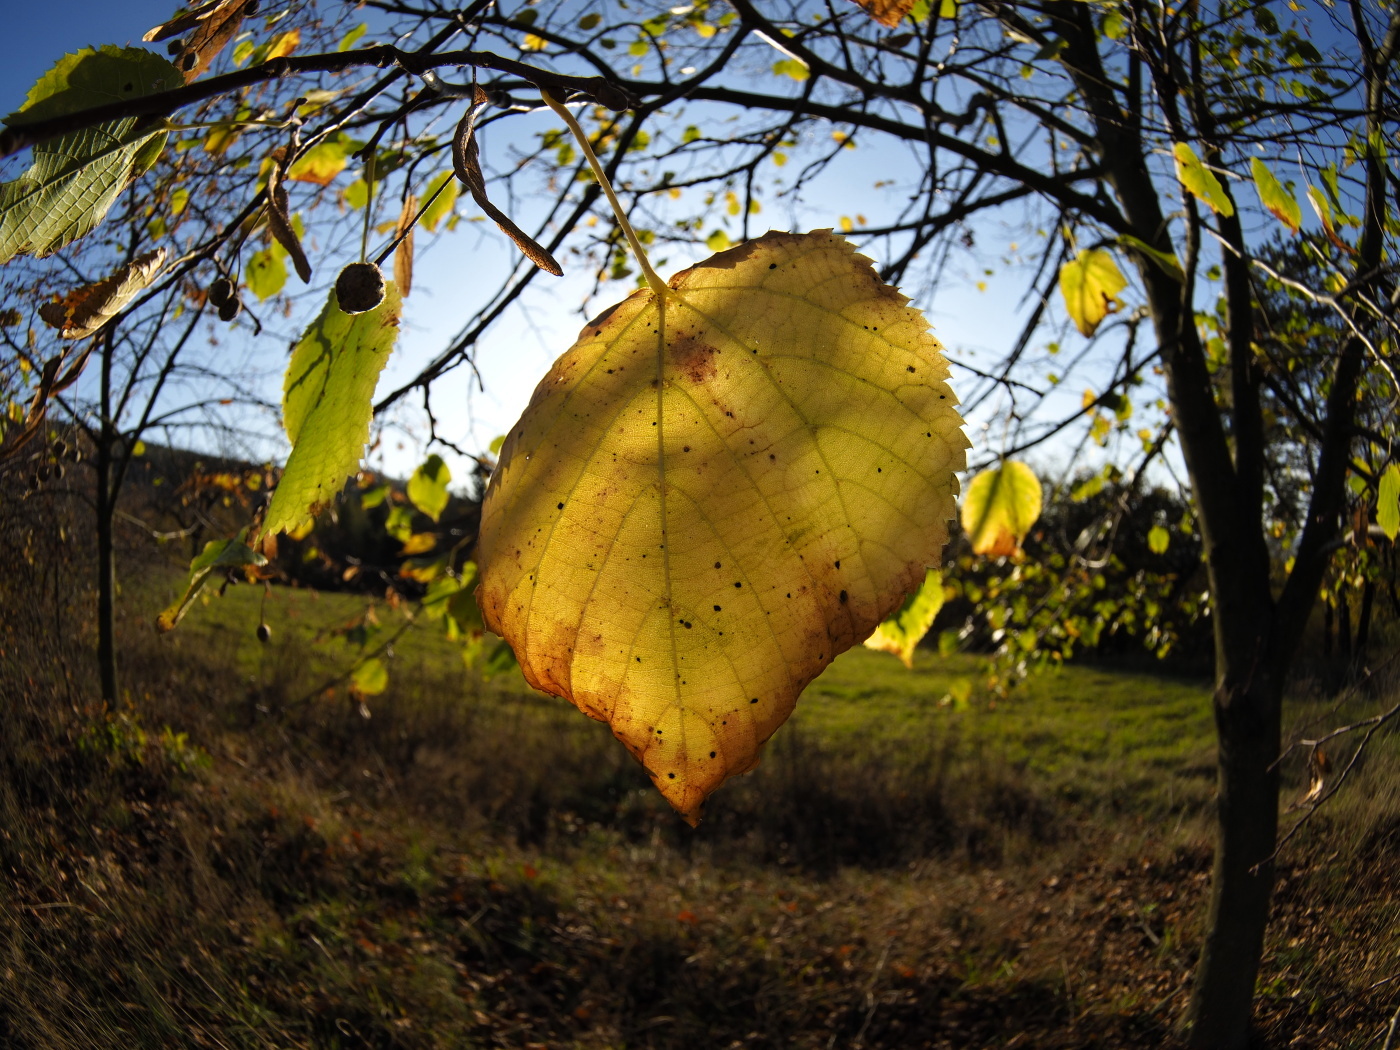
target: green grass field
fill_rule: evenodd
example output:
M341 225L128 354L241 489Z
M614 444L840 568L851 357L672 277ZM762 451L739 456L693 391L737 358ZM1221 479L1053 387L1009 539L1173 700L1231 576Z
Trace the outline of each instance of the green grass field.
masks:
M999 701L957 684L980 675L979 659L920 653L912 673L891 657L860 649L844 654L807 692L755 771L723 787L694 831L677 819L604 726L527 689L517 672L483 681L434 627L410 626L394 641L389 688L361 705L344 686L355 652L332 632L365 613L361 597L241 586L196 607L172 635L157 636L149 624L179 583L173 573L130 577L123 599L123 670L131 699L116 712L93 705L88 639L6 625L0 763L0 859L11 877L0 907L7 1001L0 1004L0 1045L27 1048L134 1046L686 1048L1167 1047L1187 991L1209 870L1213 748L1207 683L1083 665L1031 678ZM1261 1024L1281 1043L1310 1047L1371 1047L1393 1008L1386 985L1400 941L1394 858L1400 836L1400 765L1391 733L1381 738L1346 794L1293 841L1284 857L1260 1005ZM1339 711L1300 695L1289 717L1335 720L1375 709L1378 698L1357 696ZM1302 793L1301 763L1289 760L1287 799ZM402 614L378 603L380 627L394 632Z

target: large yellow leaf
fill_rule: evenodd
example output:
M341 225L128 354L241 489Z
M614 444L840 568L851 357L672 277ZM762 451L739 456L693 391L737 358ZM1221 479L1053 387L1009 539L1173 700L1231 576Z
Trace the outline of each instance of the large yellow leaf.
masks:
M999 557L1015 554L1028 531L1038 518L1042 507L1042 492L1039 480L1028 466L1016 461L1005 461L1000 467L985 470L972 479L964 498L961 513L961 521L974 553Z
M605 722L651 773L664 796L693 824L705 797L727 777L753 768L761 746L790 713L802 689L839 653L868 637L940 561L967 445L946 379L948 367L922 316L840 237L821 231L806 235L770 233L672 277L662 313L653 291L643 288L587 325L576 345L555 363L505 442L483 506L478 555L482 581L477 596L486 624L509 641L529 682Z

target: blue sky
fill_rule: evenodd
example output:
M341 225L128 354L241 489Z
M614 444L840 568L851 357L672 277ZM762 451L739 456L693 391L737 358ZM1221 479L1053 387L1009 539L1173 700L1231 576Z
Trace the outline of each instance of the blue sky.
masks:
M435 387L434 407L442 434L467 450L484 450L493 437L508 430L553 359L572 343L584 317L579 313L593 276L574 270L561 279L540 275L518 308L500 321L478 348L476 359L486 390L473 389L469 369L460 369ZM495 275L515 261L514 250L489 222L462 222L455 234L420 238L413 293L408 302L399 347L381 383L380 394L412 377L423 363L445 346L469 314L481 289L495 287ZM59 0L51 6L25 5L7 16L8 60L0 70L0 103L7 111L18 105L33 82L64 52L101 43L138 44L144 31L166 19L177 6L174 0L125 0L104 4L89 0ZM990 367L1004 352L1019 328L1021 282L999 259L986 260L997 273L986 275L976 259L959 260L931 303L920 304L951 353ZM895 212L917 173L898 159L875 150L860 150L842 158L837 178L819 180L797 203L769 204L750 231L758 233L769 227L800 229L837 226L843 214L865 213L874 224ZM264 396L277 401L287 342L319 307L319 295L308 293L291 317L275 321L276 334L244 348L263 375ZM423 455L426 429L415 406L394 416L370 462L394 474L406 474ZM559 123L551 114L516 118L483 136L486 163L505 164L512 137L522 140ZM660 252L670 258L657 268L668 274L709 254L703 244ZM318 285L326 284L346 258L313 257ZM612 282L589 308L592 313L631 290L628 282ZM978 452L996 445L1001 432L984 434L975 420L969 431ZM276 420L261 421L272 438L263 450L240 450L253 455L278 455ZM470 465L448 455L455 476L465 480ZM1083 384L1064 395L1077 403ZM469 217L474 211L465 203L458 208ZM971 388L971 381L956 382L956 389Z

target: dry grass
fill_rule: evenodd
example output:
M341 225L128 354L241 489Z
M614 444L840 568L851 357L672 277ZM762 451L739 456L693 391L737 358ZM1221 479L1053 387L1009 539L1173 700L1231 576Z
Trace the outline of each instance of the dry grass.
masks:
M261 650L250 638L259 596L234 594L167 641L129 617L123 648L131 701L116 713L93 705L86 634L23 615L6 620L0 662L0 1045L18 1048L137 1047L813 1047L1155 1047L1168 1045L1187 990L1208 870L1209 722L1199 685L1091 670L1047 681L994 711L939 706L948 668L926 663L913 677L860 654L817 684L758 771L718 794L698 834L675 820L604 729L507 681L480 682L446 664L431 637L406 636L391 686L365 720L348 698L318 693L342 655L310 639L349 611L338 599L281 593L272 600L275 644ZM1400 764L1393 733L1378 741L1353 786L1288 847L1258 1011L1272 1046L1374 1048L1396 1001L1399 946ZM1297 701L1294 718L1321 715L1321 700Z

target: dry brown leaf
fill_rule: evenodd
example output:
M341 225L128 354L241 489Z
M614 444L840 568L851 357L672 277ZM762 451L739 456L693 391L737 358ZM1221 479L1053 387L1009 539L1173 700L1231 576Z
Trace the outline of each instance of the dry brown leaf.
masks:
M143 289L153 281L163 265L166 257L165 248L160 248L136 258L100 282L73 290L64 297L41 305L38 312L44 321L58 330L61 338L76 339L92 335L120 311Z
M142 39L149 42L165 40L183 33L189 32L173 63L184 72L186 82L194 81L210 64L236 34L250 5L257 0L212 0L180 13L167 22L148 31Z
M914 6L914 0L852 0L868 13L871 17L886 27L894 27L905 17L909 14Z
M401 237L394 258L394 280L402 298L407 298L411 291L413 271L414 241L413 224L417 214L417 198L410 194L406 197L396 229L396 238Z
M269 230L274 238L288 253L292 260L297 273L304 283L309 283L312 269L290 220L288 195L284 185L280 163L274 163L270 170L267 190Z
M474 136L474 120L490 98L481 87L476 86L472 104L458 126L454 138L452 154L454 170L459 180L465 185L477 204L511 239L526 257L541 269L555 276L562 276L562 269L550 253L523 231L506 215L493 205L487 197L483 173L480 166L478 149Z

